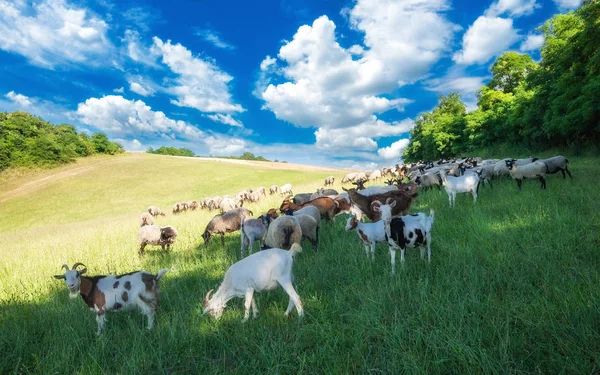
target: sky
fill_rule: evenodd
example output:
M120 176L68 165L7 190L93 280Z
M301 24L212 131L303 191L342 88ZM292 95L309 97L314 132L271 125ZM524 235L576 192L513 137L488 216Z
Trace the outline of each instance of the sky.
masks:
M72 123L85 132L103 132L132 152L163 146L187 147L199 155L238 155L247 151L267 158L314 165L368 169L396 164L406 146L415 117L435 107L438 95L459 91L469 111L476 107L476 91L491 78L490 67L496 57L507 51L527 52L537 61L544 38L537 30L551 16L579 7L581 0L508 0L486 1L462 0L272 0L250 1L180 0L176 1L122 0L0 0L0 111L26 110L54 123Z

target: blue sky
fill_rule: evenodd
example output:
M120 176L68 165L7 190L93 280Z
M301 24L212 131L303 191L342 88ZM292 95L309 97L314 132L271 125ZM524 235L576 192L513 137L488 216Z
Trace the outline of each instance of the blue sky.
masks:
M273 159L309 164L370 169L395 163L408 143L408 134L418 113L434 108L438 95L458 90L471 110L476 105L475 91L490 78L489 68L495 57L510 49L530 54L538 61L543 38L536 30L548 17L578 7L582 0L507 0L487 1L413 0L288 0L232 1L186 0L172 2L115 0L82 1L64 0L0 0L0 111L27 110L53 122L68 122L87 132L103 131L130 151L165 145L186 147L202 155L239 155L246 150Z

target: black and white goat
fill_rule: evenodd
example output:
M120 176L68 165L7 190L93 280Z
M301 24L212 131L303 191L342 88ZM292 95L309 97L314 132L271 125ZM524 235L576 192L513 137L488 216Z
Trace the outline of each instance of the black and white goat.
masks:
M111 311L128 310L138 307L148 319L148 330L153 327L155 313L159 303L159 280L169 269L161 269L156 275L143 271L138 271L121 275L81 276L88 271L83 263L75 263L70 271L66 263L62 267L67 271L61 275L53 275L57 279L64 279L68 288L70 298L74 299L79 294L90 309L95 312L98 325L97 335L100 334L106 321L105 312ZM84 266L80 271L77 266Z
M406 248L420 248L421 258L423 258L425 253L425 246L427 246L428 261L430 262L431 256L431 231L434 220L434 212L431 208L429 217L423 213L418 213L411 215L393 218L390 223L390 233L389 244L393 247L389 250L392 254L392 266L395 262L395 248L401 248L401 262L404 262Z
M254 292L274 290L279 284L289 296L289 303L285 313L287 317L294 307L296 307L299 317L303 317L303 310L302 303L292 284L294 279L292 271L295 256L302 251L301 245L294 243L289 251L277 248L273 248L254 253L232 265L226 272L223 281L211 299L211 290L206 294L203 304L205 308L203 314L208 313L219 320L228 301L235 297L245 297L245 304L244 322L248 320L250 306L252 306L254 319L258 316L258 310L254 297Z

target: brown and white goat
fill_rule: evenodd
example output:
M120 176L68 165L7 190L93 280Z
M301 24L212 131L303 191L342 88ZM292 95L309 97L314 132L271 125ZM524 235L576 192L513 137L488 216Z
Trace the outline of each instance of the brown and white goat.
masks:
M334 214L336 207L334 200L328 197L320 197L304 204L298 205L287 199L283 201L280 207L280 212L284 213L288 210L295 211L307 206L314 206L318 208L321 215L326 217L330 220L334 219L335 214Z
M169 269L161 269L156 275L143 271L138 271L120 275L94 276L81 276L88 271L83 263L75 263L70 271L66 263L62 267L67 271L61 275L53 275L57 279L64 279L68 288L70 298L74 299L79 294L90 309L95 312L98 325L97 335L101 333L106 320L105 313L111 311L129 310L138 307L148 320L148 330L153 327L155 313L159 303L159 280ZM84 266L80 271L77 266Z

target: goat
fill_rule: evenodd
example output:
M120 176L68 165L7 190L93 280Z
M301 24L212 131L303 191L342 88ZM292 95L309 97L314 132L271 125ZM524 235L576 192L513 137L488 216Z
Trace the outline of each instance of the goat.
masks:
M382 220L372 223L361 223L354 215L350 215L344 230L349 231L356 230L356 232L364 246L365 251L367 258L370 251L372 260L374 260L374 255L376 243L388 242L388 237L386 234L384 223ZM395 271L395 252L391 259L392 269L393 274ZM390 253L392 255L392 247L389 245Z
M479 177L477 174L473 173L458 177L452 176L447 176L445 172L441 170L440 175L443 181L445 189L448 195L449 199L449 203L450 207L455 206L456 194L459 193L467 193L471 192L473 196L475 205L476 205L479 186Z
M280 207L280 212L284 213L286 210L290 209L294 211L298 210L306 206L314 206L318 208L321 215L327 217L331 222L334 217L335 204L332 198L326 197L320 197L304 204L298 205L292 202L287 199L283 201Z
M390 223L390 234L387 242L391 245L390 251L392 258L392 265L395 265L395 248L401 248L401 262L405 261L405 252L407 247L413 248L420 247L421 258L423 258L425 250L423 246L427 245L428 259L430 263L431 253L431 230L434 220L434 212L431 208L429 217L423 213L419 213L408 216L403 216L392 219Z
M223 214L215 215L207 225L202 235L202 237L206 245L208 244L213 234L221 234L221 243L224 247L224 237L225 233L235 232L240 229L241 220L249 218L253 215L252 211L245 208L236 208Z
M81 276L88 271L84 264L77 262L70 271L65 263L62 267L67 271L61 275L53 275L57 279L64 279L69 291L69 298L74 299L79 294L90 309L96 312L96 320L98 324L97 334L100 335L105 323L105 312L110 311L127 310L137 306L147 318L147 329L152 329L154 321L154 316L159 303L159 280L169 269L162 269L155 275L144 271L140 271L119 275L95 276L91 277ZM85 267L81 270L76 270L79 265Z
M208 291L203 301L204 308L203 315L207 313L219 320L228 301L235 297L245 297L245 309L243 322L248 321L250 306L252 306L254 319L258 316L258 309L254 297L254 291L259 292L273 290L280 284L289 296L289 302L284 316L289 315L295 305L299 317L303 317L303 309L301 300L293 286L294 277L292 271L295 256L303 250L299 244L293 244L289 251L277 248L270 249L255 253L235 263L226 271L223 281L211 299L212 289Z
M348 192L352 205L352 212L356 214L359 219L360 220L364 214L372 221L378 221L381 217L380 213L372 208L375 201L384 202L389 205L391 201L397 201L392 212L394 216L401 214L407 214L410 207L413 201L413 199L417 197L417 192L418 188L416 184L410 184L408 185L400 186L400 190L394 190L381 194L377 194L369 196L364 196L354 189L345 190Z
M280 194L281 196L289 194L292 194L292 184L288 184L282 185L279 190L280 190Z
M259 248L263 248L266 233L273 218L270 214L264 214L256 219L246 219L242 218L240 227L241 233L241 256L245 257L245 247L247 246L251 255L253 251L253 244L255 240L259 239Z

